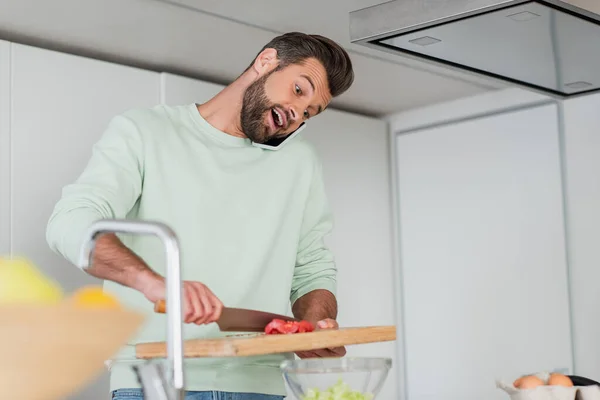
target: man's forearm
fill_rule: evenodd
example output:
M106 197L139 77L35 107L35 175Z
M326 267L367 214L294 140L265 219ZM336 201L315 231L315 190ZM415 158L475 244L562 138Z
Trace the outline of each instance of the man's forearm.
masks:
M319 289L312 291L301 297L295 302L292 308L292 312L296 318L313 322L317 322L324 319L336 319L338 310L336 297L328 290Z
M93 254L93 258L91 267L86 272L98 278L113 281L136 290L143 292L149 282L164 279L150 269L142 259L124 245L115 234L104 234L97 239Z

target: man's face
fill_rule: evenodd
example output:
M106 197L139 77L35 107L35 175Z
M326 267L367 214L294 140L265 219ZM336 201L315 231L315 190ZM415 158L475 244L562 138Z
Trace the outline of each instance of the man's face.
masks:
M301 64L293 64L281 69L275 68L266 73L254 82L246 89L243 99L241 114L241 127L245 135L255 143L264 143L275 137L284 137L296 130L302 122L316 115L324 110L331 100L327 82L326 71L320 62L315 59L307 59Z

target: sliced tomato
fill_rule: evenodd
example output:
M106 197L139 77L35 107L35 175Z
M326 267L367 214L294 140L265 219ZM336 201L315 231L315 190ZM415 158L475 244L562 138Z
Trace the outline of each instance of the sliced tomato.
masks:
M286 321L279 319L275 319L269 323L265 328L265 333L268 334L276 334L281 333L280 330L281 330L281 326L285 325Z
M314 331L314 327L310 322L306 321L301 321L297 323L298 325L298 331L302 333L306 332L310 332Z
M265 334L289 334L310 332L314 331L314 327L310 322L306 321L286 321L279 319L273 319L265 328Z
M289 321L284 324L284 325L280 327L280 332L284 334L289 334L296 333L298 330L298 326L296 322L294 321Z

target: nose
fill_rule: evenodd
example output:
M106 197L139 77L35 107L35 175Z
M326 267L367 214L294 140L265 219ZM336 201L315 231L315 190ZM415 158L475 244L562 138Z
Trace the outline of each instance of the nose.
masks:
M298 112L296 106L290 106L288 109L288 115L290 119L289 124L293 123L297 121L301 118L301 113Z

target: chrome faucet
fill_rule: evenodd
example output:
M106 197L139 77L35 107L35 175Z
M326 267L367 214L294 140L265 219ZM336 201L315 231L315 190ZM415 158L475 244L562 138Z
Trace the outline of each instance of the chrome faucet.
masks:
M135 369L144 388L145 399L151 400L183 400L185 396L184 385L183 359L182 310L182 285L180 265L180 254L178 240L172 229L162 223L125 220L112 220L108 219L95 222L88 229L85 235L80 256L80 265L83 270L89 269L97 235L104 233L127 233L158 236L164 244L166 256L166 300L168 305L167 310L167 348L168 360L172 368L168 371L166 382L163 370L158 366L148 365Z

